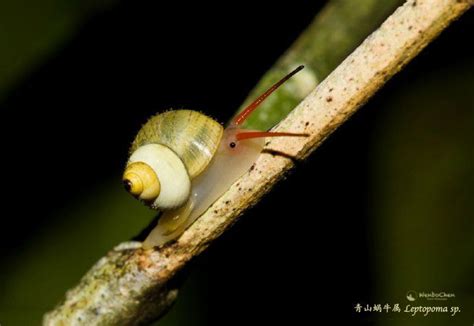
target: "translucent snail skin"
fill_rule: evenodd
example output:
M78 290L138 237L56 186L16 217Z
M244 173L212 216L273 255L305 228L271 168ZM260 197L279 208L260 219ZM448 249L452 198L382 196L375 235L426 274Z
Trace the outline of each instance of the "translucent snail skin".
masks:
M175 239L205 211L242 175L254 164L263 149L265 137L294 136L306 136L302 134L279 132L267 132L242 129L241 125L254 110L277 88L304 67L299 66L256 99L247 107L224 129L222 125L211 118L197 111L185 110L174 110L155 115L141 128L131 146L130 155L123 176L123 182L127 191L144 203L154 209L163 211L157 225L142 244L144 248L161 246Z

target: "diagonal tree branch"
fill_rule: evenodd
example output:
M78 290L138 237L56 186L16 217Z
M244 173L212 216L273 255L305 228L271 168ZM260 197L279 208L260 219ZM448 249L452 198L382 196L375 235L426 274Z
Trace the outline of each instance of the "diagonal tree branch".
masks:
M298 105L275 130L309 133L310 137L298 139L274 139L267 145L267 151L284 152L285 156L276 156L269 153L262 154L252 170L242 177L174 243L159 250L142 250L139 241L121 244L101 259L83 278L78 285L67 293L65 300L44 318L44 323L49 325L100 324L134 325L147 323L157 318L165 312L177 296L177 289L173 283L177 274L190 260L201 252L235 222L239 215L258 201L293 165L287 155L303 160L317 148L319 144L363 104L390 78L417 54L451 22L472 6L474 0L409 0L384 22L380 28L366 39L350 56Z

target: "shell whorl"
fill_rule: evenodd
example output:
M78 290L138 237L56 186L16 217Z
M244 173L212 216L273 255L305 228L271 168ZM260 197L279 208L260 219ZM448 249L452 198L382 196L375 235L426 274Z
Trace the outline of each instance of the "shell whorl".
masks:
M126 167L123 178L124 183L129 192L155 209L171 209L179 207L187 202L190 195L191 187L191 182L185 167L181 159L172 150L165 146L160 144L148 144L139 147L131 156Z
M131 148L131 154L141 146L152 143L165 145L177 154L185 166L191 180L204 171L212 159L219 146L223 131L223 126L211 118L203 114L196 111L186 110L173 110L156 115L149 119L136 136Z

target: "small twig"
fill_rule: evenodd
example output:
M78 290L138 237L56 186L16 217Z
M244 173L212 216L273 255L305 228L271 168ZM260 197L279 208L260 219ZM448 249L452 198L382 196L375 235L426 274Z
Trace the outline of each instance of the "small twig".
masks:
M138 242L126 243L119 246L106 255L87 273L76 287L68 292L65 301L45 316L44 322L49 325L98 324L109 324L130 325L147 323L157 318L169 308L178 293L173 282L176 275L190 260L201 252L234 222L241 213L256 203L293 165L291 159L264 153L256 163L255 168L240 179L174 243L159 250L143 250ZM295 139L273 139L267 149L283 152L299 159L305 159L332 132L349 117L389 79L417 54L452 21L472 6L474 0L410 0L385 21L381 27L364 41L348 58L299 104L296 108L275 130L309 133L310 137Z

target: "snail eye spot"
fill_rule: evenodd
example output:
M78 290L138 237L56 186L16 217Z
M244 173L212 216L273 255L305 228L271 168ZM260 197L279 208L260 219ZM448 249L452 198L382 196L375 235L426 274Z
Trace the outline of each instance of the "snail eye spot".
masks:
M236 147L236 143L234 142L232 142L229 144L230 148L235 148Z

